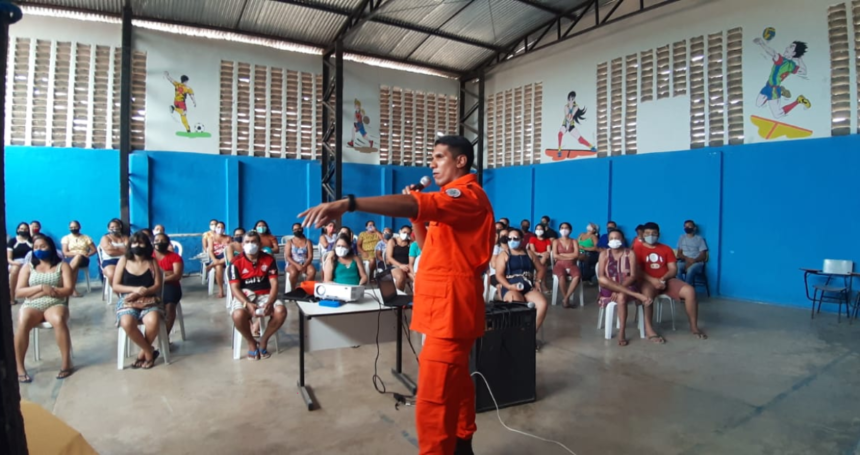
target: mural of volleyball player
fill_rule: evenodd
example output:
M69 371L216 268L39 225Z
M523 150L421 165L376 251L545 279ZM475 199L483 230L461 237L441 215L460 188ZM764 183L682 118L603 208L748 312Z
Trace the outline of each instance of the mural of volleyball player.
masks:
M182 75L179 82L178 82L171 77L167 71L164 72L165 77L174 87L174 104L170 107L171 113L175 112L179 114L181 118L181 121L187 132L192 132L187 118L187 110L186 99L190 97L194 107L197 107L193 89L192 89L186 84L189 80L188 76Z
M348 146L355 148L354 144L356 132L359 133L364 141L369 143L369 147L373 148L373 141L368 139L368 134L365 127L365 123L369 123L369 117L366 116L365 111L361 108L361 104L359 100L355 98L354 103L355 110L354 115L354 127L352 131L352 139L348 142Z
M597 148L591 144L581 135L577 126L581 121L585 119L586 108L578 106L575 101L576 95L576 91L571 91L568 95L566 103L563 110L564 114L564 119L558 134L558 150L561 154L563 138L565 134L569 134L581 144L595 153Z
M757 97L756 106L761 107L767 104L775 118L781 118L786 116L799 104L808 110L811 106L811 102L803 95L798 96L794 101L784 106L781 103L781 98L791 99L790 90L782 85L783 81L790 75L795 74L802 77L807 75L807 68L802 58L806 53L808 48L806 43L799 41L795 41L788 45L782 54L779 53L772 48L761 38L755 38L753 42L761 47L767 55L773 62L766 84Z

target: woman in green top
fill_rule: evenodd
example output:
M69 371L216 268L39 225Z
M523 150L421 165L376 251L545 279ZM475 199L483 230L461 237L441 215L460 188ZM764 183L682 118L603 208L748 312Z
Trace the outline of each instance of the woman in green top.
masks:
M599 250L597 247L599 231L599 227L594 223L588 223L586 232L581 233L578 239L578 243L580 248L580 255L579 259L582 278L583 281L590 281L596 277L595 268L599 259Z
M335 242L334 250L335 254L330 254L326 259L324 267L324 281L347 285L363 285L367 283L368 279L361 260L357 259L352 248L352 239L344 235L339 235Z

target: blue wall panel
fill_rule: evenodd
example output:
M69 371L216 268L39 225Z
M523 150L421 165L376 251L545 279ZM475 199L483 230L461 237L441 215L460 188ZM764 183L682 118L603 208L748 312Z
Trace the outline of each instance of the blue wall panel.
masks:
M860 164L860 135L825 139L792 141L727 148L724 153L721 293L728 297L805 307L810 304L805 297L801 268L820 268L824 259L846 259L860 262L860 244L855 240L860 230L860 199L857 195L856 180Z
M534 179L535 191L534 213L532 219L532 225L540 221L540 217L546 215L551 218L551 227L557 230L559 223L566 221L572 224L572 236L576 236L585 230L588 223L593 222L603 227L608 220L609 212L609 202L610 160L590 159L589 160L569 161L551 165L536 166Z
M492 204L496 219L507 217L513 226L518 227L522 219L534 220L532 195L534 191L534 174L536 166L514 166L487 170L484 174L484 187Z

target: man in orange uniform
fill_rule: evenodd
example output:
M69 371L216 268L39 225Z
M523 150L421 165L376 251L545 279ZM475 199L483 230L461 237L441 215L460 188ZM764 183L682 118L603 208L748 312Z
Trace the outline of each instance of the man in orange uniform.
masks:
M416 419L420 455L472 455L471 438L476 430L474 386L469 373L469 355L475 340L483 335L485 315L481 274L487 269L492 252L495 233L493 212L489 200L470 170L474 159L473 147L468 140L460 136L445 136L436 140L430 166L435 182L442 190L435 193L421 193L414 185L404 189L403 194L357 199L350 195L347 199L317 206L298 215L306 218L302 225L319 227L349 211L360 211L394 217L411 218L417 242L422 250L421 268L415 279L413 315L411 328L426 335L420 359Z

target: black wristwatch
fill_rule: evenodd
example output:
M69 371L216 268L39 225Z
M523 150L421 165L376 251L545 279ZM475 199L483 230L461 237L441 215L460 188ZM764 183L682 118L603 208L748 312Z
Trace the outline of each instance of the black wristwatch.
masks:
M349 194L345 197L348 199L348 212L354 212L356 209L356 202L355 197L353 194Z

